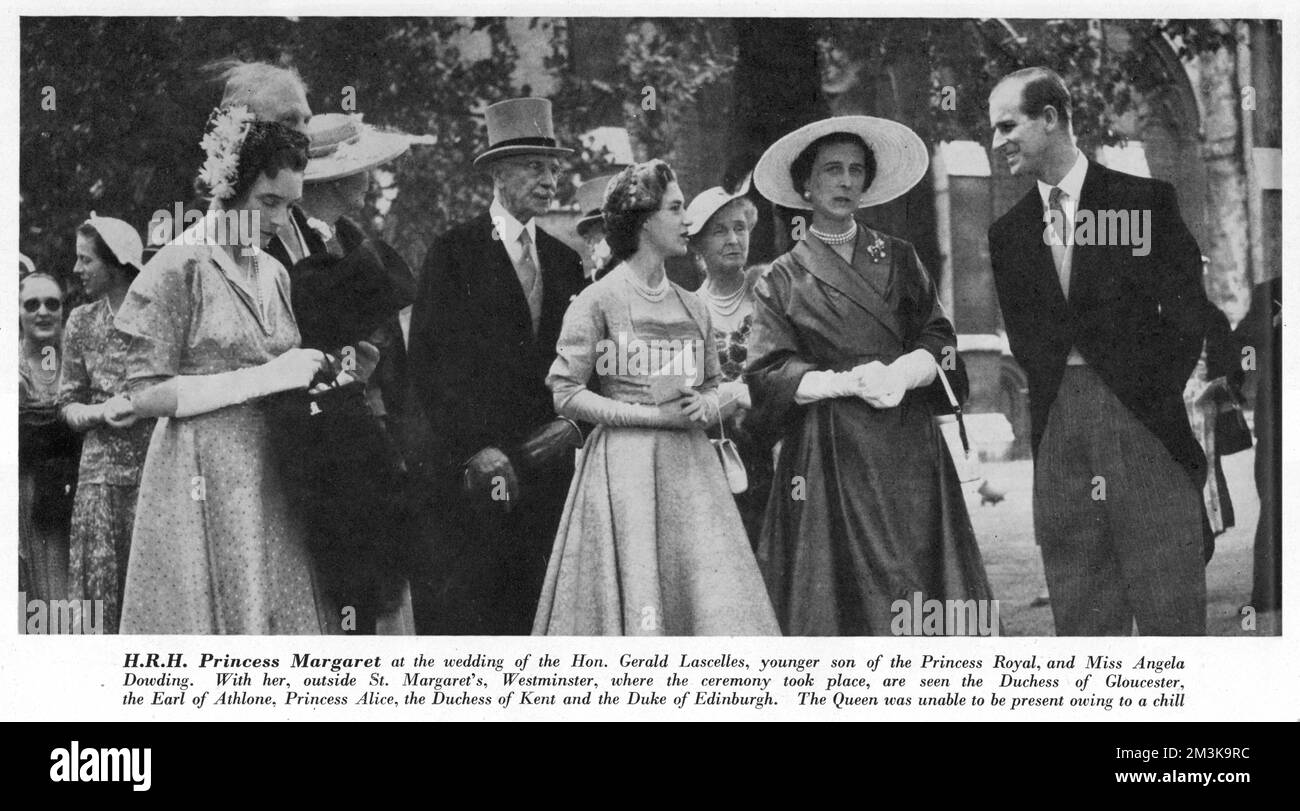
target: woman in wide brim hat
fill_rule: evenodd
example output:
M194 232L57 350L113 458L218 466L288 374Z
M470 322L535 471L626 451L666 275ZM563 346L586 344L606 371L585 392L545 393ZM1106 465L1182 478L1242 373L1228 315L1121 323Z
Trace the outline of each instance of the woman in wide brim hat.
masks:
M315 115L308 126L310 160L305 173L301 209L293 218L293 227L300 236L302 258L292 266L292 305L304 345L354 361L345 372L361 384L365 406L335 413L327 431L317 435L321 421L288 406L270 412L282 477L300 510L326 600L355 607L356 633L409 634L415 629L404 565L414 533L409 524L408 480L397 472L395 429L402 417L405 358L403 319L408 320L416 282L409 266L390 244L368 235L358 223L364 210L372 170L402 156L415 144L432 144L436 138L381 130L364 123L360 114ZM296 447L299 438L324 435L316 447ZM336 404L356 395L334 393Z
M898 198L923 178L929 162L924 143L907 126L863 115L820 120L785 136L769 148L755 168L755 185L771 202L812 213L793 249L775 260L755 285L756 313L745 376L753 401L749 425L782 442L774 480L803 482L802 498L772 498L756 553L784 633L796 635L870 635L899 633L893 606L897 600L989 599L990 591L954 465L933 417L943 409L938 363L943 360L959 390L962 378L951 362L956 356L956 335L939 302L936 287L909 242L858 224L856 210ZM936 629L940 633L977 632L964 627Z

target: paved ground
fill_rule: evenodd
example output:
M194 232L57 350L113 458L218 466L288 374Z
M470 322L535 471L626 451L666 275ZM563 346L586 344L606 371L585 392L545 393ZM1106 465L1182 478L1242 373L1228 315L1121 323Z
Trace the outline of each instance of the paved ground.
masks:
M979 506L979 496L968 496L968 506L995 597L1000 600L999 609L1006 636L1052 635L1053 629L1050 606L1032 606L1033 600L1045 591L1041 559L1032 535L1031 462L985 463L981 469L986 478L1008 493L1005 500L996 506ZM1252 553L1258 504L1253 478L1253 450L1225 457L1222 464L1236 511L1236 526L1218 537L1215 554L1207 569L1209 635L1269 635L1277 633L1279 620L1275 613L1256 616L1256 631L1243 630L1241 608L1249 602L1252 588Z

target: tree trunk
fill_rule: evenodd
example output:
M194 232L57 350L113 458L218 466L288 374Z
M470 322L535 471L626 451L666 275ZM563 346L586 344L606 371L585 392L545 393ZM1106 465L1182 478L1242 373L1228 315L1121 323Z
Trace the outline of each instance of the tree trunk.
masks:
M1241 96L1236 79L1235 55L1229 47L1199 54L1196 58L1200 77L1197 89L1204 113L1203 120L1204 141L1202 151L1207 173L1206 220L1209 239L1201 248L1209 259L1207 293L1211 301L1225 312L1233 324L1240 321L1249 306L1251 278L1246 179L1241 153L1240 128Z

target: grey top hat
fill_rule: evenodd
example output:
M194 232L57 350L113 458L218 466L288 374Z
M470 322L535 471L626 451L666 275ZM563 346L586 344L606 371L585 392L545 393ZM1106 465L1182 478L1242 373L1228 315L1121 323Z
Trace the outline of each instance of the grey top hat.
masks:
M507 156L527 154L540 154L558 157L570 155L574 150L558 146L554 133L550 100L539 98L522 98L502 101L489 106L485 112L488 137L488 148L475 157L473 163L477 167L482 166L484 162Z

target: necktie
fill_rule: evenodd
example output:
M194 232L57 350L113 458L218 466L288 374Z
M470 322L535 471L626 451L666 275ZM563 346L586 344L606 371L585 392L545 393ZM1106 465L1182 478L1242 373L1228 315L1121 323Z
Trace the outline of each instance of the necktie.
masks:
M526 297L531 317L533 335L537 334L540 318L542 302L542 286L540 274L537 263L534 257L533 245L528 231L525 229L520 232L519 240L521 247L521 252L519 260L516 265L516 270L521 286Z
M1068 297L1070 269L1067 260L1067 245L1071 241L1072 224L1066 214L1062 201L1067 196L1061 188L1053 186L1049 194L1049 225L1055 238L1051 240L1051 250L1063 293Z

